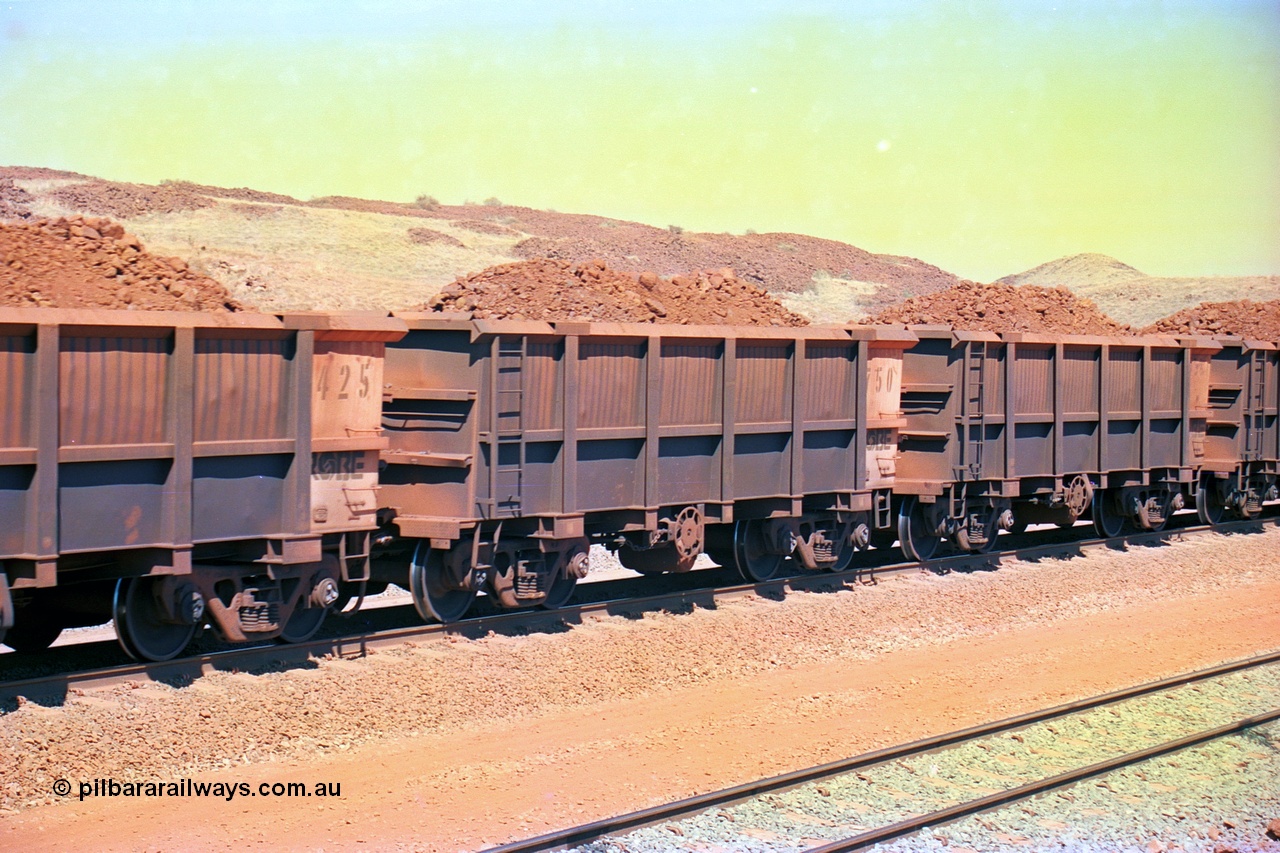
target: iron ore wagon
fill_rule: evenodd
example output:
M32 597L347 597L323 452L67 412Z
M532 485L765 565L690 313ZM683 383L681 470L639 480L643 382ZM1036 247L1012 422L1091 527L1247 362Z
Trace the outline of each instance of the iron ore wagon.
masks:
M912 327L920 341L905 354L902 400L905 420L896 488L901 546L909 558L927 560L945 543L963 551L991 550L1000 530L1023 531L1030 522L1070 526L1084 516L1092 519L1100 535L1111 537L1130 529L1158 530L1197 493L1204 473L1210 398L1210 358L1222 348L1211 340L1158 337L1103 337L959 331L944 327Z
M597 541L616 551L623 565L644 573L687 571L703 551L755 581L771 578L789 555L807 569L838 569L879 530L890 530L903 351L916 337L903 329L727 327L470 320L434 314L398 314L411 331L387 349L387 398L383 418L390 444L382 479L383 529L375 548L374 578L407 584L423 617L449 621L461 616L481 589L504 607L563 604L587 570L588 546Z
M328 313L287 315L4 309L0 311L0 554L0 629L5 643L18 650L44 649L66 628L114 620L122 646L137 659L159 660L178 655L206 620L228 641L276 638L293 642L311 636L345 584L367 579L370 534L376 523L383 350L387 342L404 335L403 323L384 316Z
M66 628L114 620L122 646L139 660L175 657L206 622L228 641L307 639L350 596L401 583L425 619L456 621L482 591L501 607L564 606L587 571L590 545L602 544L638 573L687 572L703 552L755 583L776 576L786 560L805 570L842 570L858 549L899 545L908 558L927 561L942 550L989 551L1001 532L1091 519L1101 536L1160 529L1177 510L1194 505L1205 523L1255 516L1276 494L1280 457L1280 346L1237 338L1097 337L956 331L946 327L743 327L478 320L435 312L392 315L327 313L272 315L2 309L0 327L0 633L16 651L42 650Z

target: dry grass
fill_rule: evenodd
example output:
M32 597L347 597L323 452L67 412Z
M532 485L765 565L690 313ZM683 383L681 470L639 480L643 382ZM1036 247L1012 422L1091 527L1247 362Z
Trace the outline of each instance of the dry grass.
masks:
M454 227L451 222L355 211L219 200L214 206L191 211L148 215L122 221L155 254L181 256L196 269L223 283L235 298L264 311L332 309L389 310L417 307L458 276L497 264L519 260L510 251L523 236L482 234ZM467 248L439 244L425 245L411 241L408 229L425 225L459 239ZM68 215L77 212L41 200L31 207L40 216Z
M1181 278L1160 278L1143 276L1125 281L1096 285L1069 285L1077 295L1091 299L1112 318L1140 329L1182 309L1207 301L1241 300L1266 301L1280 298L1280 276Z
M820 273L815 275L811 285L805 290L798 293L779 292L773 294L787 309L804 317L814 324L840 324L862 320L870 313L871 299L884 285L835 277Z

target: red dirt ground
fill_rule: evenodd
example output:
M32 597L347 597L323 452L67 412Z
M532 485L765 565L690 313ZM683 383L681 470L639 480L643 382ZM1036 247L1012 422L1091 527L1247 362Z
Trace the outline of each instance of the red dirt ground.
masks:
M779 302L759 287L739 279L731 269L700 271L663 280L651 271L637 275L613 270L601 260L576 265L564 260L538 259L492 267L453 282L427 304L429 309L468 312L478 319L578 319L602 322L635 322L790 326L805 325L806 320L784 309Z
M1145 328L1142 333L1153 334L1239 335L1243 337L1275 341L1280 339L1280 300L1261 302L1241 301L1205 302L1193 307L1184 309Z
M1272 533L1229 536L955 576L906 575L843 592L798 594L781 601L741 600L693 613L600 618L558 633L410 645L361 660L317 662L314 668L258 676L222 673L178 689L146 685L67 700L65 707L46 708L29 703L8 715L0 749L12 770L0 789L28 805L0 815L0 845L7 849L346 850L470 851L498 843L1192 670L1274 649L1280 636L1280 575ZM175 777L217 782L341 782L341 800L60 798L48 794L53 779ZM202 771L180 769L193 758L210 766Z
M120 225L105 218L77 217L21 222L0 222L0 305L23 307L100 308L164 310L235 311L243 309L217 281L191 271L184 260L176 258L161 258L148 254L140 242Z
M1113 320L1099 310L1091 300L1078 298L1064 287L1047 288L1033 285L979 284L966 282L942 291L910 299L900 305L888 308L868 320L869 324L947 324L959 329L982 331L1020 331L1096 335L1131 334L1130 328Z

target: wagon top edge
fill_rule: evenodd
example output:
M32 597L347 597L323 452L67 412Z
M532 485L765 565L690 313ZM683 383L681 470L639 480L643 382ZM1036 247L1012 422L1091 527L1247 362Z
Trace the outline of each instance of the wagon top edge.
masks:
M316 330L321 338L396 341L407 333L407 325L383 312L294 312L279 314L250 312L236 313L185 312L66 308L18 308L0 307L0 326L12 328L34 328L42 325L89 329L98 328L125 329L176 329L183 328L237 330Z
M1067 345L1131 347L1156 347L1179 348L1188 347L1195 350L1216 351L1222 349L1222 338L1190 335L1095 335L1017 331L997 332L978 330L963 330L944 325L913 325L905 327L922 339L948 339L954 342L976 342L1050 344L1062 343Z
M586 335L602 337L731 339L754 340L830 340L834 341L867 340L889 344L897 342L910 346L918 337L902 326L819 325L792 327L729 325L700 325L597 322L578 320L496 320L474 319L465 314L453 312L394 312L394 317L405 322L411 330L470 331L473 336L490 335L543 335L547 336Z

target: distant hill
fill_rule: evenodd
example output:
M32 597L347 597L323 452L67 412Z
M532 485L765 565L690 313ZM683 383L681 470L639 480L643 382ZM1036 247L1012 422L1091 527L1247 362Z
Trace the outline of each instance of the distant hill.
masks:
M694 233L673 225L665 228L588 214L562 213L501 204L498 200L447 206L425 195L412 204L332 196L308 200L247 188L222 188L179 181L150 185L107 181L79 174L36 167L0 167L0 220L80 215L105 216L120 222L157 256L176 256L226 287L234 299L261 310L338 309L396 309L423 304L454 280L499 265L539 257L582 263L596 259L623 273L654 272L663 277L730 266L740 280L765 287L790 309L818 323L860 320L913 297L931 294L965 282L959 276L916 258L878 254L836 241L789 233ZM1280 277L1156 278L1105 255L1083 254L1062 258L999 280L1009 284L1063 285L1120 321L1139 327L1202 301L1280 299Z
M1107 314L1116 320L1140 329L1159 319L1202 302L1245 299L1263 301L1280 298L1280 276L1208 277L1158 277L1148 275L1109 256L1098 254L1078 254L1048 262L1029 270L999 279L1000 283L1016 285L1064 286L1080 297L1091 299Z
M599 259L615 271L635 273L650 271L666 277L702 269L732 268L739 279L761 285L793 310L819 323L855 320L911 297L944 289L962 281L958 276L914 258L875 254L838 241L781 233L739 235L689 232L675 226L664 228L585 214L569 214L505 205L494 198L479 204L444 205L425 195L412 204L330 196L306 201L275 193L174 182L151 185L115 182L42 168L0 167L0 219L85 215L106 216L121 222L156 254L177 257L226 286L234 298L261 310L292 310L313 308L394 309L420 305L456 279L497 265L543 256L578 263Z

